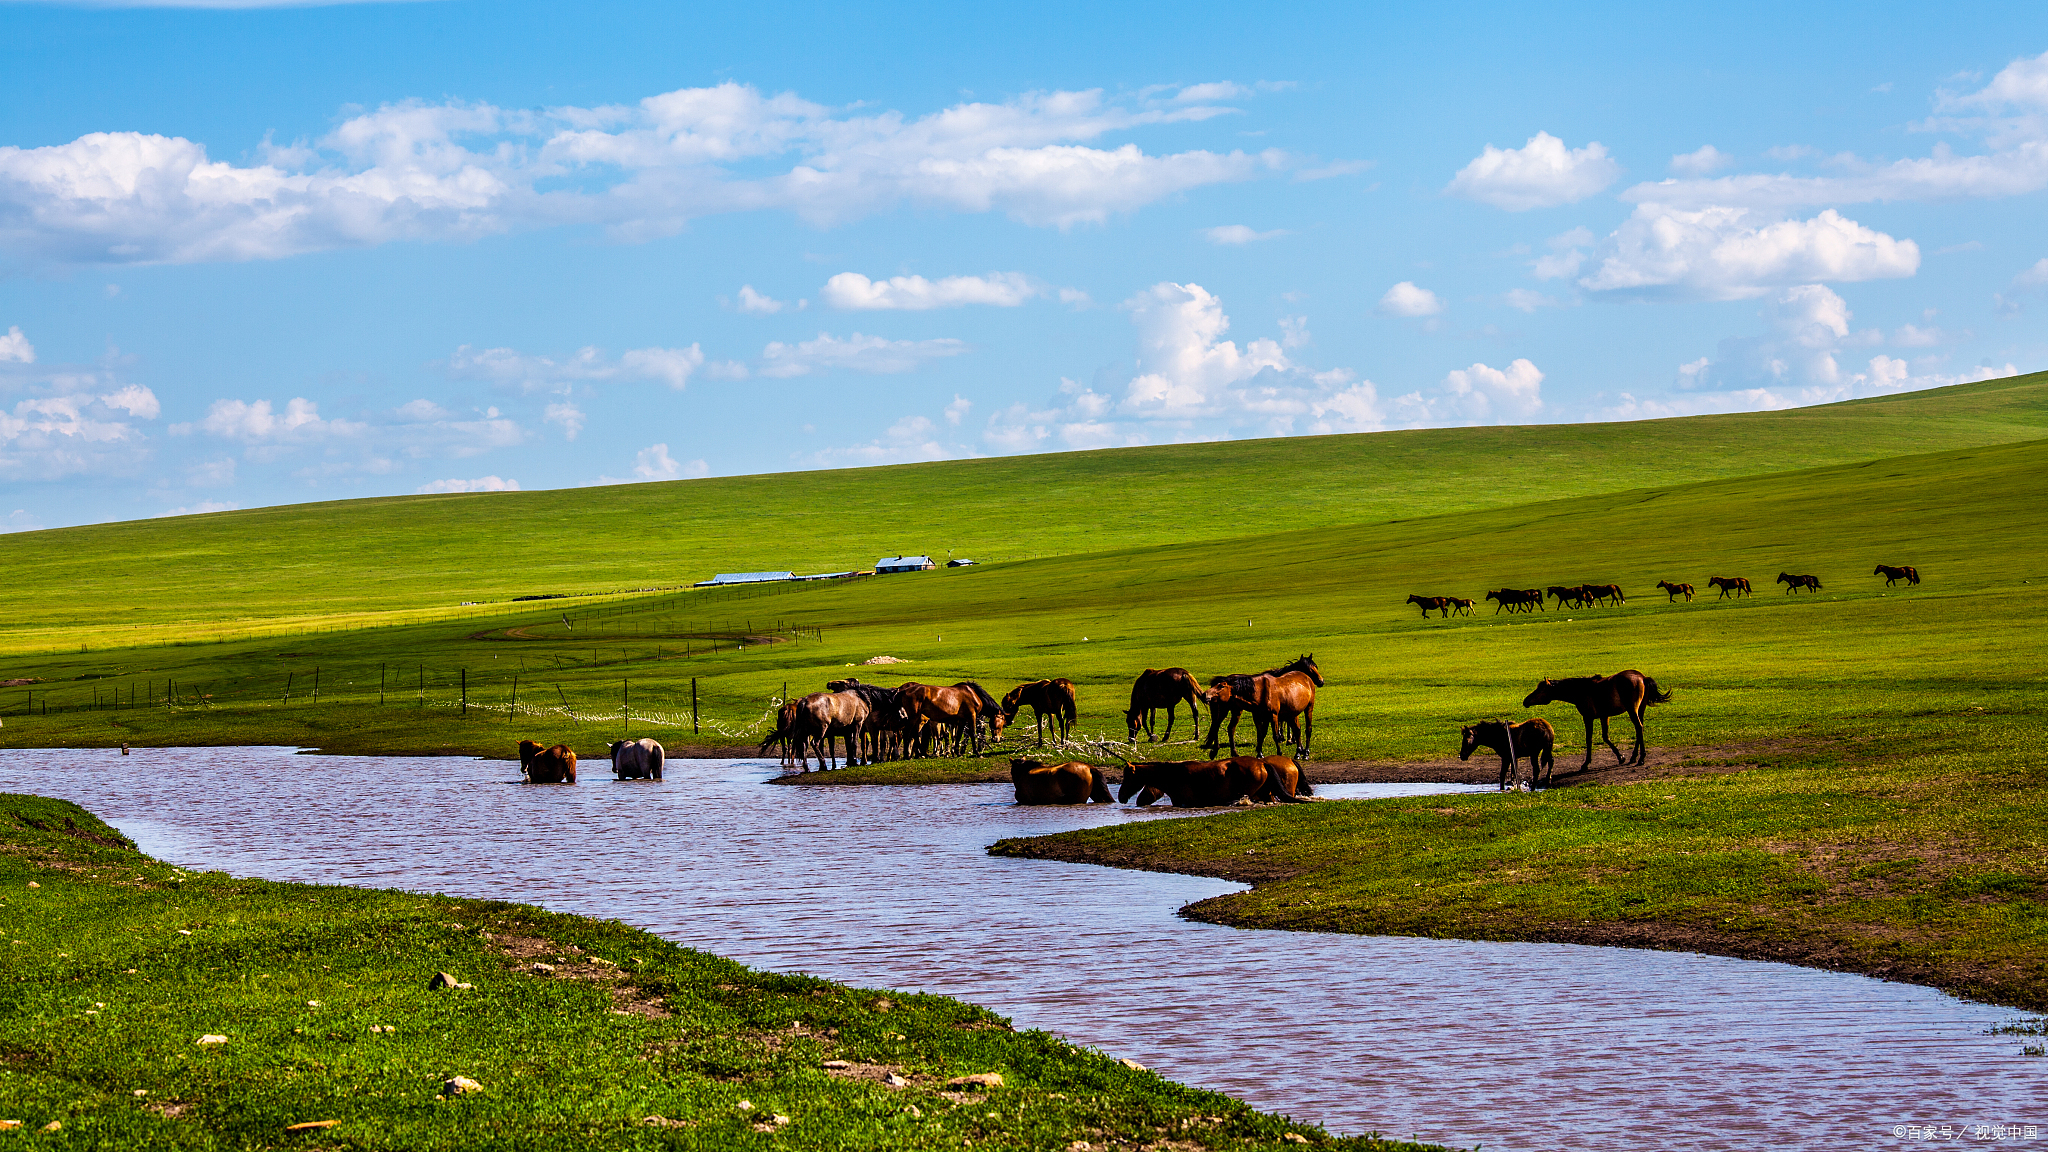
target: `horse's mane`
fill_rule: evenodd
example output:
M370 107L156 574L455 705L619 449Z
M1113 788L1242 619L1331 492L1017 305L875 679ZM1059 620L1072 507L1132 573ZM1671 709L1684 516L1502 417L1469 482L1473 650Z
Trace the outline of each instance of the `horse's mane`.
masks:
M958 683L954 687L968 689L975 693L984 708L1000 710L1000 703L985 689L976 682L968 681Z
M1594 685L1604 682L1608 677L1598 674L1573 677L1552 678L1552 683L1559 685L1572 684L1581 684Z
M1309 655L1303 655L1288 663L1278 667L1265 670L1264 675L1277 677L1291 671L1306 671L1311 662Z

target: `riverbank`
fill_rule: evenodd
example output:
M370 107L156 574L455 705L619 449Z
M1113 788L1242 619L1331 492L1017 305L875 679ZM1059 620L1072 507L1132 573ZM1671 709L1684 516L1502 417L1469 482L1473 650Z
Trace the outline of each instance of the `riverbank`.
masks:
M69 802L0 794L0 912L12 979L0 988L0 1120L20 1121L25 1143L109 1149L279 1146L397 1148L1079 1147L1275 1148L1414 1149L1419 1145L1333 1136L1170 1081L944 997L861 990L812 978L761 973L624 926L521 905L402 892L268 882L180 870L140 854L115 830ZM456 986L429 987L445 971Z
M994 854L1213 876L1253 884L1252 891L1201 901L1183 910L1190 918L1242 927L1639 947L1778 961L1921 984L1992 1003L2048 1011L2048 844L2041 787L2048 774L2035 716L1967 710L1874 723L1857 732L1807 732L1801 740L1712 763L1709 757L1669 766L1672 776L1526 794L1334 802L1000 841Z

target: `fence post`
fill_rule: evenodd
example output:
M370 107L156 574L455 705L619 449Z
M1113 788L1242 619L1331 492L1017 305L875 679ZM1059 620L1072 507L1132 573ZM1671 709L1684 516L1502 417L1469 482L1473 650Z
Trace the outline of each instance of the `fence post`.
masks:
M698 687L696 678L692 678L691 682L692 700L692 725L693 735L699 732L698 722Z
M626 738L630 739L630 687L629 680L622 678L622 712L624 716L624 726Z
M518 677L515 672L512 683L511 701L508 711L508 722L512 719L516 718L516 712Z

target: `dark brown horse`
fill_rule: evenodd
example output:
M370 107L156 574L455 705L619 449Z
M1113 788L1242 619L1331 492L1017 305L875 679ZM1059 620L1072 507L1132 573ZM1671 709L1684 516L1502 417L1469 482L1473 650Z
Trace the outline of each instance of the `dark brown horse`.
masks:
M1582 600L1594 603L1604 603L1611 600L1618 604L1626 604L1626 597L1619 585L1607 584L1587 584L1582 587Z
M1276 755L1262 758L1261 762L1266 770L1267 778L1265 787L1247 797L1254 803L1278 802L1283 803L1304 802L1305 798L1313 797L1313 789L1296 762L1288 757Z
M1660 580L1657 586L1662 590L1667 591L1667 603L1674 601L1682 594L1688 603L1693 600L1695 593L1694 586L1688 583L1675 583L1668 581Z
M1873 570L1873 575L1885 575L1887 587L1892 587L1901 579L1905 580L1911 585L1918 585L1921 581L1916 569L1910 565L1897 567L1880 564Z
M544 749L536 742L524 740L519 745L522 772L529 782L536 784L575 784L577 780L577 755L567 745L559 744Z
M1010 763L1016 802L1021 805L1053 805L1080 804L1089 802L1110 803L1112 799L1103 769L1080 762L1050 764L1028 759L1012 759Z
M1545 602L1542 590L1504 588L1487 592L1484 598L1497 601L1496 615L1504 608L1511 612L1520 611L1533 611L1541 608Z
M1596 719L1600 722L1602 740L1624 764L1646 763L1647 749L1644 732L1644 712L1649 705L1670 702L1673 694L1661 691L1653 679L1635 670L1627 670L1605 678L1597 675L1556 680L1544 678L1525 699L1523 706L1529 708L1556 701L1572 703L1579 710L1585 725L1587 754L1581 771L1591 767L1594 749L1592 731ZM1635 741L1631 756L1625 759L1609 737L1608 718L1626 714L1635 726Z
M1419 605L1423 617L1426 618L1431 610L1440 610L1442 616L1447 617L1450 613L1450 598L1442 596L1425 596L1418 594L1411 594L1404 603Z
M1561 608L1567 605L1582 606L1586 603L1585 592L1585 585L1577 586L1549 586L1546 591L1548 595L1556 597Z
M1016 716L1023 706L1033 707L1037 726L1039 747L1045 743L1045 720L1049 715L1053 720L1056 737L1062 741L1067 739L1077 716L1075 685L1064 677L1027 683L1012 689L1001 701L1001 711L1005 726L1013 724Z
M1444 600L1455 610L1461 614L1470 616L1475 605L1473 599L1454 597L1445 597Z
M1787 584L1786 592L1788 594L1804 589L1816 592L1822 590L1822 584L1815 575L1797 575L1781 572L1776 582Z
M1154 711L1163 708L1168 712L1165 735L1155 738L1161 741L1170 740L1175 714L1179 705L1186 701L1196 725L1200 722L1199 702L1203 694L1195 678L1186 668L1173 667L1164 669L1146 669L1134 682L1126 715L1128 741L1135 743L1141 727L1148 739L1154 739Z
M1462 728L1460 759L1468 762L1479 746L1492 749L1502 757L1498 790L1505 791L1512 776L1520 784L1518 771L1520 760L1528 759L1530 767L1528 786L1532 792L1540 784L1547 785L1554 768L1555 731L1547 721L1539 717L1513 726L1497 720L1480 722Z
M1267 770L1261 758L1241 757L1228 760L1177 762L1127 762L1117 795L1118 802L1126 802L1136 795L1140 807L1148 805L1162 795L1167 796L1175 807L1204 807L1227 806L1261 791L1267 784Z
M1720 594L1717 599L1724 598L1737 593L1742 596L1751 596L1751 585L1749 579L1742 577L1725 578L1716 576L1708 579L1709 586L1720 589Z
M1241 712L1251 712L1255 726L1255 754L1262 753L1266 730L1271 726L1277 750L1285 732L1291 733L1297 757L1305 759L1312 742L1315 689L1324 684L1311 653L1285 665L1254 675L1236 674L1215 678L1207 698L1211 706L1211 727L1206 746L1213 756L1220 745L1218 727L1226 714L1230 720L1230 743L1235 754L1234 728Z

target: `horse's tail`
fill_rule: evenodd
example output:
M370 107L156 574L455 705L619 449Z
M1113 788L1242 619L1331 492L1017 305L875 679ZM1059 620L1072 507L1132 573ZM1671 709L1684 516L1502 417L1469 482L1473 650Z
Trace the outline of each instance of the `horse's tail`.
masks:
M1114 798L1108 787L1108 779L1106 770L1099 766L1090 765L1091 784L1090 801L1100 803L1115 803Z
M1673 699L1673 693L1660 690L1654 678L1647 675L1643 676L1645 688L1645 705L1668 703Z

